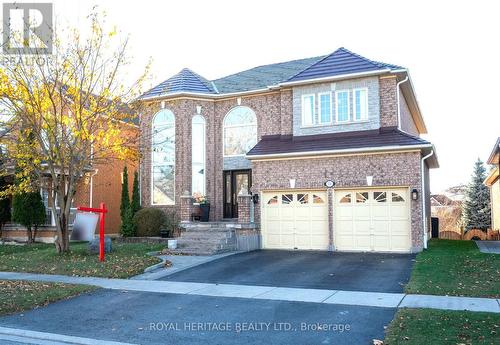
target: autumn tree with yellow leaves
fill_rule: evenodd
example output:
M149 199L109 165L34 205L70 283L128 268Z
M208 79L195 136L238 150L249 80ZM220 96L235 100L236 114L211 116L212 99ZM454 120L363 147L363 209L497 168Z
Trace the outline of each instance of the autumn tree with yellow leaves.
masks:
M69 28L64 36L54 31L53 53L45 59L44 63L31 63L21 55L15 63L0 66L0 105L3 117L1 143L6 149L3 159L4 174L13 173L17 182L1 192L4 196L32 191L38 187L44 178L50 183L51 199L58 201L49 205L56 219L56 250L60 253L69 251L69 219L72 199L78 186L95 164L105 163L110 160L134 158L137 154L135 139L123 134L124 121L128 123L137 112L130 104L139 94L148 71L148 66L132 85L126 86L123 80L131 61L127 53L128 38L123 39L115 30L105 31L105 16L93 12L88 18L90 25L89 34L84 37L76 30Z

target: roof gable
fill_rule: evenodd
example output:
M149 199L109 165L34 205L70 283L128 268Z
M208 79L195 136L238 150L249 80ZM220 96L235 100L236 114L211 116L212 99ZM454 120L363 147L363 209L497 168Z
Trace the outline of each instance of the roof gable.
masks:
M352 52L342 47L332 53L287 80L289 82L320 78L357 73L374 71L386 69L392 70L403 69L402 67L395 65L373 61Z
M211 82L187 68L183 68L180 72L144 93L140 98L146 98L181 92L209 94L217 93Z

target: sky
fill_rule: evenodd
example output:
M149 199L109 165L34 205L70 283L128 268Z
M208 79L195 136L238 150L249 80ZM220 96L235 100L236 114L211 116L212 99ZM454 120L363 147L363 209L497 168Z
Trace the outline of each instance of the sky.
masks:
M122 35L130 35L130 54L135 59L129 70L129 76L139 76L150 58L153 62L151 86L165 80L186 66L210 80L260 65L327 54L342 46L371 59L404 66L409 69L428 132L424 137L435 145L441 167L431 171L431 190L435 193L455 185L468 182L476 159L487 159L500 132L500 110L495 106L500 89L500 19L500 2L480 0L470 1L383 1L337 1L278 1L269 0L231 1L204 0L150 1L103 0L98 1L57 0L53 2L57 26L70 24L84 31L87 26L86 18L92 7L99 3L99 8L107 13L109 23L115 25Z

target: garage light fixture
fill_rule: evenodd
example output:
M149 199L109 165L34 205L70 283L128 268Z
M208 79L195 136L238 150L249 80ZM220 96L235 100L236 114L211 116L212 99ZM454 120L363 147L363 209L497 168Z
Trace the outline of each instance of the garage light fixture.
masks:
M291 179L289 180L290 186L291 189L295 188L295 184L296 180L295 179Z
M411 195L412 200L418 200L418 191L417 189L413 189Z
M335 186L335 182L331 180L328 180L324 183L325 187L330 188L334 187Z

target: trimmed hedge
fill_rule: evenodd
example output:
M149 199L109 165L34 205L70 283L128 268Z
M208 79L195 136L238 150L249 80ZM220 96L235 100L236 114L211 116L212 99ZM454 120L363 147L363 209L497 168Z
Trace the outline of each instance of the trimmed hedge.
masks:
M160 236L160 232L167 220L167 216L165 212L160 209L156 208L148 207L150 208L144 208L140 210L134 215L133 222L136 228L136 236L141 237L156 237Z

